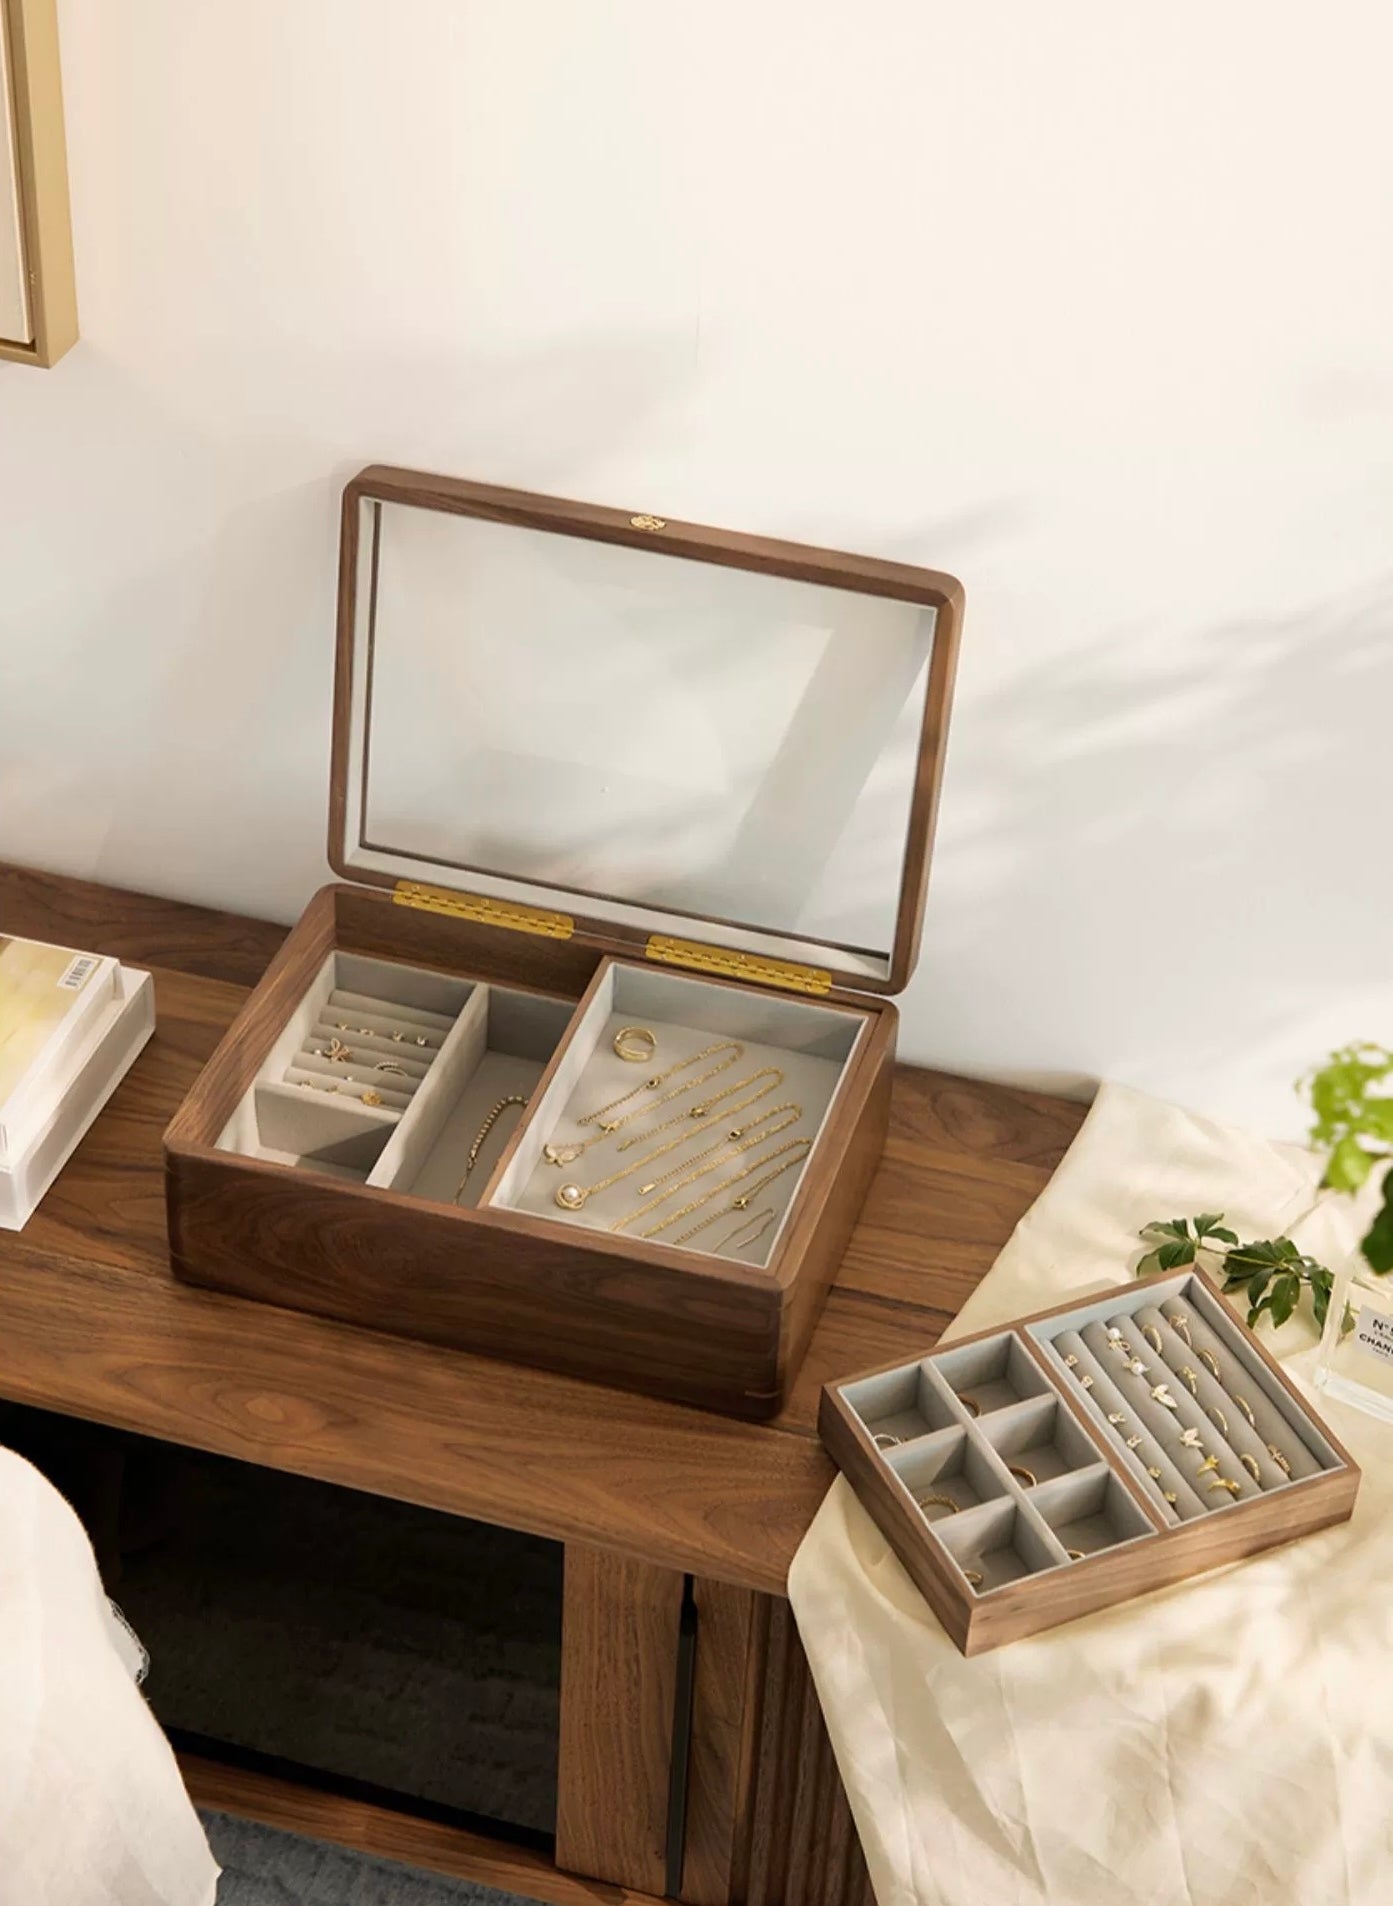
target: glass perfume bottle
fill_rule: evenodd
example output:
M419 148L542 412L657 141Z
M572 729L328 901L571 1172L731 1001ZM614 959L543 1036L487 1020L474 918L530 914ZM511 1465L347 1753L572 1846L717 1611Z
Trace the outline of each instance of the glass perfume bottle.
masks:
M1315 1375L1317 1387L1384 1420L1393 1421L1393 1275L1374 1272L1361 1253L1357 1253L1346 1268L1335 1277Z

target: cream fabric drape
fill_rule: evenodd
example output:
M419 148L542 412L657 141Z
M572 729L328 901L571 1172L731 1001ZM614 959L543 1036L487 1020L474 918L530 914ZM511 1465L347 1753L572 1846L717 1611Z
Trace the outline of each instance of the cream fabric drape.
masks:
M838 1478L795 1559L788 1588L881 1906L1385 1906L1393 1899L1393 1428L1321 1396L1317 1406L1365 1472L1353 1521L1290 1546L969 1661L958 1654L843 1479ZM952 1328L958 1335L1124 1280L1140 1248L1135 1232L1148 1219L1223 1210L1240 1235L1290 1234L1332 1267L1351 1255L1361 1228L1350 1201L1318 1194L1319 1162L1298 1147L1274 1145L1115 1086L1104 1088L1063 1164ZM1298 1382L1308 1382L1313 1336L1294 1320L1274 1342Z
M34 1468L11 1452L0 1449L0 1906L213 1906L218 1870L168 1744L133 1681L134 1650L106 1601L89 1541L71 1508Z

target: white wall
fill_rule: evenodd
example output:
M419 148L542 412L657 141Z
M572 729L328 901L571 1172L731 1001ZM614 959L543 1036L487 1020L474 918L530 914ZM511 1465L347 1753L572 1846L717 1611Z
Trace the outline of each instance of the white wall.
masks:
M904 1010L907 1055L972 1072L1064 1083L1102 1074L1290 1129L1290 1078L1334 1040L1392 1032L1388 734L1393 710L1393 272L1389 244L1393 17L1378 0L1170 5L717 0L676 8L618 0L62 0L64 56L84 343L53 373L0 366L0 855L291 919L322 877L336 486L372 457L917 560L958 571L970 592L964 661L924 957Z

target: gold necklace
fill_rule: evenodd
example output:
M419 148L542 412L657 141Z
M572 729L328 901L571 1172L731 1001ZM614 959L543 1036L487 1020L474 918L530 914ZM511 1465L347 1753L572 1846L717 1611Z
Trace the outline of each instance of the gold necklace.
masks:
M706 1149L681 1161L667 1172L638 1187L641 1198L654 1191L667 1180L738 1140L781 1115L780 1123L760 1136L767 1139L797 1123L803 1114L802 1106L787 1101L743 1125L731 1128ZM589 1198L602 1192L665 1155L689 1142L690 1137L722 1121L714 1118L692 1132L668 1141L627 1166L589 1187L564 1182L554 1194L554 1203L566 1210L577 1211L583 1208ZM706 1170L725 1159L715 1158Z
M729 1068L742 1056L745 1047L735 1041L718 1042L650 1079L608 1104L574 1121L578 1126L600 1122L600 1131L591 1140L568 1144L549 1143L544 1148L544 1156L549 1163L560 1166L573 1162L584 1150L610 1136L638 1118L648 1116L662 1106ZM638 1093L653 1090L670 1078L703 1059L721 1052L729 1053L719 1063L690 1081L678 1086L646 1106L639 1107L616 1120L606 1119L605 1115L615 1110Z
M749 1217L742 1217L726 1236L711 1248L718 1254L733 1246L739 1251L748 1251L763 1238L775 1221L775 1213L771 1205Z
M755 1137L742 1141L727 1148L724 1155L710 1159L649 1200L613 1222L609 1228L613 1231L619 1231L643 1217L689 1185L719 1166L766 1142L771 1134L761 1133ZM809 1140L796 1142L811 1144ZM687 1209L697 1208L694 1204ZM686 1213L678 1212L679 1217Z
M747 1210L753 1199L770 1184L805 1158L813 1143L812 1139L800 1139L760 1159L707 1194L641 1235L645 1238L653 1237L692 1211L698 1209L733 1184L740 1182L786 1152L797 1152L800 1156L791 1156L759 1180L745 1193L734 1199L724 1211L713 1212L678 1237L668 1241L674 1245L684 1244L721 1217Z
M621 1152L648 1141L675 1126L686 1127L683 1142L738 1114L768 1095L783 1079L783 1072L775 1068L764 1068L706 1098L702 1105L689 1108L646 1132L637 1132L616 1147ZM602 1133L567 1145L554 1145L546 1148L548 1162L564 1165L573 1162L607 1137ZM726 1107L723 1102L765 1076L768 1082ZM701 1117L704 1122L693 1126L690 1121Z
M743 1045L733 1041L723 1041L715 1043L683 1060L677 1062L589 1114L578 1117L575 1122L581 1126L600 1122L603 1126L606 1116L640 1093L655 1090L669 1079L676 1076L705 1059L725 1051L731 1055L723 1064L712 1069L681 1089L688 1090L736 1062L743 1053Z
M674 1127L685 1125L692 1119L703 1119L728 1098L763 1079L768 1082L718 1115L728 1117L746 1109L784 1082L784 1072L777 1068L765 1067L713 1094L707 1095L701 1104L692 1106L645 1132L636 1133L619 1144L617 1150L621 1153ZM599 1141L591 1138L583 1143L588 1146Z

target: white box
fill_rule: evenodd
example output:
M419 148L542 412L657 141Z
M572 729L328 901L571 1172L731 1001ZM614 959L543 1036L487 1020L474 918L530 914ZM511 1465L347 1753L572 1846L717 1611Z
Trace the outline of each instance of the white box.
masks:
M119 967L115 996L70 1055L71 1083L59 1103L0 1172L0 1229L21 1230L152 1034L155 1024L154 987L150 973Z

